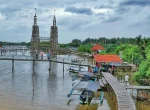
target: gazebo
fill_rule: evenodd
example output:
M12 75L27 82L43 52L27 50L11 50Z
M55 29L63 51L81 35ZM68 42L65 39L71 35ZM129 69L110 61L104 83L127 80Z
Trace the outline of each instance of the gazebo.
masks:
M104 50L106 49L102 46L98 44L95 45L90 49L95 52L93 53L96 54L97 54L99 50Z

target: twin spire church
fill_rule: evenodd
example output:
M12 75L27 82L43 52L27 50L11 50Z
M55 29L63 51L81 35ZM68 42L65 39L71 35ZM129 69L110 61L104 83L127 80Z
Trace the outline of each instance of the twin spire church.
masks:
M32 55L39 55L40 49L40 39L39 30L39 26L37 24L37 19L36 10L35 12L34 19L34 23L32 27L32 31L31 46L31 51ZM50 28L50 49L51 50L49 50L51 54L55 54L53 55L57 54L58 42L58 29L56 25L56 18L54 13L53 24ZM48 39L49 39L49 38L45 38Z

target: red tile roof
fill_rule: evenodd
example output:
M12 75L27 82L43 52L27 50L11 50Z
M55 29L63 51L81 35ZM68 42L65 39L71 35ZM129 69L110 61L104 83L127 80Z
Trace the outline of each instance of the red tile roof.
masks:
M102 46L98 44L95 45L90 49L94 51L100 50L104 50L106 49Z
M111 54L99 55L101 54L95 54L97 55L92 55L94 56L94 60L97 62L112 62L119 63L123 63L123 62L119 56L114 54L113 55Z

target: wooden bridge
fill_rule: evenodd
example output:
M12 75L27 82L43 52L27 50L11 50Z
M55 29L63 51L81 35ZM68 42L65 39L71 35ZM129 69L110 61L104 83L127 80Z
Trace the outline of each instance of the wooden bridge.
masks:
M4 56L0 55L0 60L8 60L12 61L12 71L14 71L14 61L32 61L33 63L33 69L34 71L35 62L39 61L44 62L49 62L49 70L51 70L51 62L59 63L63 64L63 74L64 72L64 64L73 65L79 66L79 69L81 66L85 66L88 67L92 65L87 62L88 61L80 60L78 61L80 62L75 63L71 61L71 58L70 60L65 58L62 58L52 57L49 59L45 56L42 58L40 58L36 59L31 56L24 56L20 55L19 57L19 55L15 56L10 56L2 55Z
M20 55L19 57L19 55L15 56L7 56L3 55L5 56L0 56L0 60L9 60L24 61L40 61L44 62L42 61L47 62L45 61L49 62L47 61L53 62L66 64L75 65L85 66L89 66L91 64L85 64L85 62L83 63L82 61L78 63L74 63L70 60L65 58L61 58L53 57L49 59L48 60L46 56L41 59L41 58L36 59L36 58L31 57L33 56L24 56Z
M108 84L107 88L110 94L114 94L112 95L111 96L111 97L116 107L116 110L136 110L135 105L130 95L127 91L124 85L120 84L115 77L111 74L106 72L102 72L102 75L105 79Z

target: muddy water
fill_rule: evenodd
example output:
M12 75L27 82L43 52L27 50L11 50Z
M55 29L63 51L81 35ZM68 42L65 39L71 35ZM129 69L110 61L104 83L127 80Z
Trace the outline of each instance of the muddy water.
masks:
M52 63L52 70L50 73L48 70L49 66L49 62L36 62L34 72L32 69L32 62L27 62L15 61L15 69L14 73L12 73L11 68L11 61L0 61L0 110L88 110L114 110L114 107L111 100L107 94L106 92L103 103L104 104L99 104L99 100L93 100L91 104L92 105L86 106L88 105L80 105L79 98L79 96L73 96L71 101L69 105L67 104L68 100L67 95L70 91L72 87L72 78L71 76L66 69L69 69L68 65L65 65L65 71L63 75L63 66L62 64ZM149 106L142 105L145 103L137 103L138 110L149 110ZM96 96L99 97L99 95ZM140 108L143 107L142 109Z
M108 108L108 109L105 110L109 110L109 107L106 100L105 99L103 105L99 105L94 103L87 107L88 106L83 106L79 104L79 96L73 96L71 101L69 105L67 105L68 100L67 95L70 91L72 87L72 78L71 76L66 69L69 69L68 65L65 65L65 71L63 75L63 66L62 64L52 63L52 70L50 73L48 70L49 66L49 62L36 62L34 72L32 69L32 62L29 62L15 61L15 66L14 73L12 73L11 68L12 61L0 61L0 110L84 110L88 108L90 110L96 110L99 108Z

